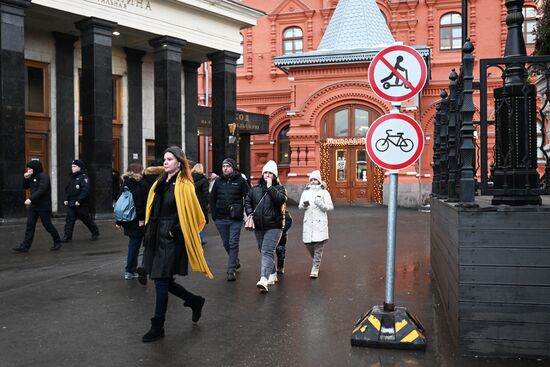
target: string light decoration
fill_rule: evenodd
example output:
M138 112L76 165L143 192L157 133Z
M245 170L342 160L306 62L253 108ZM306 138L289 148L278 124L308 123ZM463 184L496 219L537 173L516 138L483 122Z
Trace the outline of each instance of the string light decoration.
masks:
M329 148L334 147L346 147L358 145L365 146L365 138L343 138L341 139L329 139L325 142L321 142L320 147L320 169L321 175L325 180L328 187L330 184L329 176L330 178L330 159ZM377 166L375 166L371 175L373 182L371 182L373 190L373 199L378 204L383 204L384 170ZM369 176L367 176L367 180L369 180Z

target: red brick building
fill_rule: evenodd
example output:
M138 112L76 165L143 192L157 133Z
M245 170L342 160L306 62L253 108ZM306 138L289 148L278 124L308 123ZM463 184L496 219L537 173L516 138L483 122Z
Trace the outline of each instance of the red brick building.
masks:
M352 203L365 202L382 202L384 193L384 175L368 158L364 145L365 128L376 118L389 112L391 106L374 94L368 82L367 72L371 60L379 50L393 43L391 39L417 48L429 63L429 79L419 97L402 105L402 111L420 122L426 136L425 148L419 162L400 172L398 205L416 207L429 193L431 181L432 139L435 109L442 88L448 88L450 69L460 67L462 10L460 0L273 0L240 0L244 4L266 12L255 27L241 29L243 56L237 65L237 105L239 110L269 115L269 134L251 136L250 173L253 182L259 177L262 166L269 158L278 162L280 176L294 199L298 197L312 170L320 169L335 201ZM499 57L503 55L506 37L506 7L502 1L469 1L468 34L475 47L474 76L479 79L479 58ZM534 26L536 11L534 1L527 0L524 9L524 34L529 54L532 50L535 38L530 32ZM489 92L500 83L500 78L489 78ZM477 92L474 96L477 110L479 98Z

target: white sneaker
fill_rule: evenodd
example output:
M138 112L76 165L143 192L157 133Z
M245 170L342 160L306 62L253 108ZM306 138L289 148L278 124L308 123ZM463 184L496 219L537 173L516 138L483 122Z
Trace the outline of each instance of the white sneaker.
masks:
M319 270L318 268L312 268L310 274L310 278L314 279L317 278L318 278Z
M135 279L139 276L135 273L133 273L125 272L124 277L125 280L130 280Z
M279 279L277 279L277 273L272 273L274 274L269 274L269 278L267 280L267 284L271 285L275 285Z
M259 281L257 283L257 288L262 292L268 292L268 279L265 277L261 277Z

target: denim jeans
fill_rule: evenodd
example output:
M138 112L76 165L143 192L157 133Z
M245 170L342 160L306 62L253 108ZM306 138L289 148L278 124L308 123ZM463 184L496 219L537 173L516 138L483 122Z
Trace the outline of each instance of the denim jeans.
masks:
M135 273L137 267L140 245L141 247L142 237L137 238L135 237L130 237L128 244L128 250L127 261L125 271L129 273Z
M228 273L236 271L236 266L238 261L239 249L239 243L242 224L242 220L217 219L215 223L222 240L225 249L229 256L227 270Z
M278 243L282 233L282 229L270 229L265 231L261 230L255 230L255 235L260 253L261 253L261 264L260 277L264 277L268 278L270 274L274 273L276 272L275 261L275 249Z

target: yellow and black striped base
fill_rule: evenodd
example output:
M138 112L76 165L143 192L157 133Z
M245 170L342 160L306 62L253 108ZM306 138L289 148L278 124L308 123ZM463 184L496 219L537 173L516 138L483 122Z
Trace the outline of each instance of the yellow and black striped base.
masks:
M391 311L385 310L382 305L375 306L364 315L360 319L356 324L352 333L351 342L352 346L404 349L425 349L427 342L422 325L403 307L396 307Z

